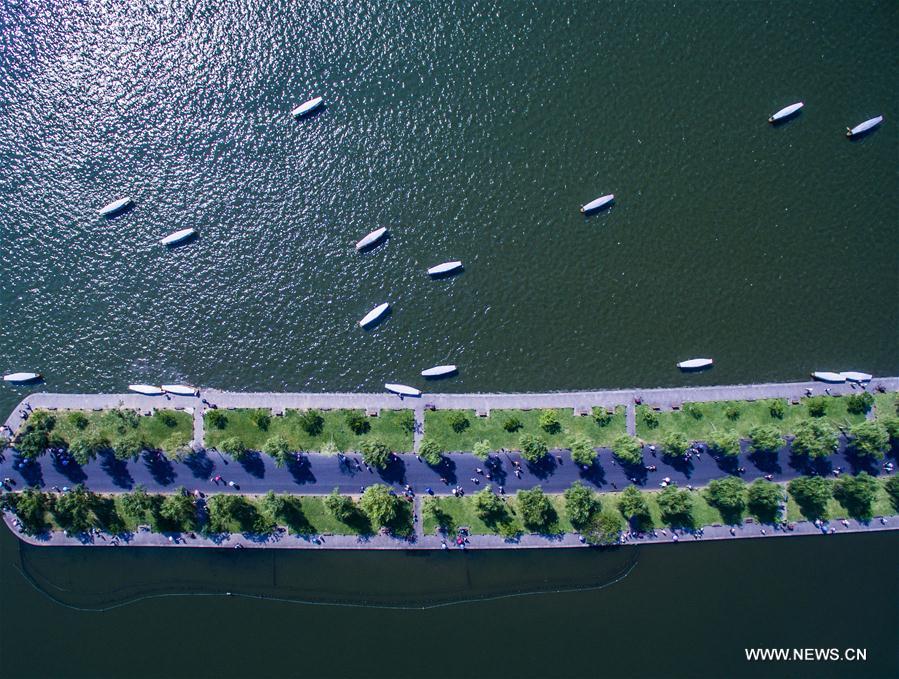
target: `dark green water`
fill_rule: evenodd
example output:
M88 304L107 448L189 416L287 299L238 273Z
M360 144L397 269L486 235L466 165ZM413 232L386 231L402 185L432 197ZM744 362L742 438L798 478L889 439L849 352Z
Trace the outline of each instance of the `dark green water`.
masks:
M0 370L41 370L53 391L113 391L131 383L180 381L235 390L377 390L386 379L416 384L419 369L447 361L461 366L446 391L534 390L789 380L819 368L899 373L896 224L898 6L895 2L441 3L414 4L251 2L158 4L49 2L0 6ZM407 612L211 598L149 600L107 613L76 613L43 599L11 566L19 554L4 532L0 667L4 676L123 676L299 676L429 674L436 676L896 675L895 538L886 535L644 550L631 576L611 588ZM453 555L449 571L430 559L390 554L278 556L306 593L396 601L448 598L447 581L464 597L549 585L595 584L611 573L605 554ZM43 556L52 575L73 573L71 597L110 600L135 592L198 587L197 573L237 589L274 581L255 556L80 551ZM869 647L866 665L750 666L741 656L752 645ZM357 257L351 243L382 224L392 230L387 245ZM703 354L716 358L715 370L697 377L677 374L674 361ZM96 209L125 193L136 199L136 209L107 223L97 219ZM453 280L430 282L423 269L447 259L462 259L467 271ZM360 332L354 321L386 299L394 314L374 332ZM168 253L157 238L189 225L201 231L199 241ZM878 114L887 118L882 128L856 143L846 140L843 129ZM764 122L772 112L799 99L807 104L800 117L776 129ZM326 110L298 123L288 110L316 93L325 96ZM609 191L618 198L611 211L584 220L577 207ZM1 386L0 411L11 408L25 391Z

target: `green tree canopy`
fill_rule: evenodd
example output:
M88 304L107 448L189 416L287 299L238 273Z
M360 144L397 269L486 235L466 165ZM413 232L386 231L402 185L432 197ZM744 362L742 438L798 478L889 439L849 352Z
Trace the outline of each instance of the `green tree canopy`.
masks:
M70 424L79 430L84 430L89 424L89 420L83 412L79 411L73 411L68 414L67 418Z
M122 495L120 500L123 512L129 517L134 520L141 523L147 520L148 514L154 507L154 503L152 498L147 492L143 485L139 484L130 492Z
M817 396L815 397L807 398L806 403L809 415L815 418L820 418L825 416L827 412L827 405L828 407L827 397L823 396Z
M887 494L895 511L899 512L899 475L894 474L888 477L884 485Z
M64 493L56 497L53 507L53 513L59 525L66 530L73 533L83 533L93 526L92 510L96 501L96 496L82 485L78 484L68 492Z
M324 500L326 510L339 521L346 522L353 517L356 511L355 505L351 497L340 494L339 489L335 487L332 491Z
M166 496L163 500L159 510L159 516L171 527L180 531L191 530L196 527L196 506L193 499L182 486L181 487L172 494Z
M616 438L612 445L612 449L615 455L623 462L634 465L642 464L643 460L643 454L641 442L635 437L624 434Z
M324 423L324 419L322 415L318 410L311 409L302 412L299 417L300 426L305 432L311 436L317 436L323 431Z
M460 410L455 410L450 413L449 418L449 423L454 432L461 433L464 431L470 426L470 422L466 413Z
M621 494L618 504L619 511L634 527L642 530L652 522L649 506L643 493L638 490L636 486L628 486Z
M668 456L673 457L682 457L689 446L689 441L687 437L683 432L677 431L672 431L663 438L663 453Z
M613 418L613 414L609 412L604 408L598 407L592 407L592 416L596 424L601 427L604 427L611 423Z
M212 427L218 429L225 429L228 423L228 419L223 411L215 409L206 410L205 418L206 422Z
M354 410L347 413L346 418L347 425L352 432L357 435L362 435L367 433L370 431L371 427L369 420L362 412Z
M805 420L796 425L792 448L794 453L812 458L819 458L828 456L835 452L838 446L838 439L836 431L833 426L827 420Z
M369 438L364 440L361 446L362 457L366 464L382 469L387 467L391 459L391 452L385 443L377 438Z
M595 462L597 454L591 443L586 437L579 436L572 439L569 443L572 458L575 463L587 467L592 466Z
M112 443L113 452L115 457L120 460L132 460L137 459L140 455L148 446L141 436L136 432L132 432L121 436Z
M799 506L803 514L810 519L826 518L827 505L832 496L832 482L828 479L818 476L803 476L789 481L788 490Z
M68 449L74 460L80 465L86 465L97 456L97 454L108 447L108 441L100 434L96 432L88 432L75 437L71 442Z
M561 429L561 424L557 412L552 409L543 409L539 417L539 426L548 433L553 434L558 433Z
M46 518L46 513L51 505L49 496L33 488L29 487L20 492L8 494L16 515L22 523L22 527L25 532L32 535L37 535L42 533L49 527Z
M237 460L244 458L247 454L249 452L243 440L237 437L230 437L222 440L218 445L218 449Z
M776 399L772 400L769 406L769 412L771 417L777 419L781 419L785 416L786 410L786 405L783 399Z
M771 425L758 425L749 430L749 438L751 447L753 451L760 454L776 452L783 444L783 440L777 428Z
M869 457L880 460L890 448L890 437L886 427L880 422L867 420L854 425L849 429L852 437L852 449L859 456Z
M235 494L218 494L211 497L207 503L208 511L208 530L214 533L229 533L235 526L241 530L249 530L254 528L254 520L256 516L255 508L250 504L244 496Z
M476 515L488 525L494 525L507 519L507 509L505 504L500 497L493 492L492 487L489 485L472 496L473 504Z
M504 421L502 426L504 430L510 433L517 431L523 427L523 425L519 418L512 416L507 416Z
M865 472L861 472L856 476L845 475L837 480L833 493L834 497L844 506L851 517L861 521L869 521L873 515L873 503L878 490L878 483L876 479Z
M587 526L593 517L601 508L599 499L595 493L580 481L576 481L564 492L565 506L565 511L572 525L577 529Z
M692 526L692 518L693 502L689 491L678 488L675 483L665 487L657 496L657 503L659 507L662 520L672 526Z
M736 523L742 521L742 513L746 505L746 487L741 478L729 476L724 478L712 480L704 492L709 504L717 508L728 523Z
M520 436L520 446L522 456L528 461L534 463L538 462L544 458L548 452L548 448L545 440L531 434L527 433Z
M428 464L434 466L439 465L443 458L443 449L437 441L426 436L422 440L419 447L419 456Z
M390 488L382 484L377 484L367 487L359 502L360 509L369 519L373 527L377 529L389 526L397 517L399 509L398 505L399 499L390 492Z
M262 447L262 451L273 459L278 467L287 464L295 459L291 451L288 440L283 436L279 434L274 434L267 439Z
M474 443L472 453L481 460L487 460L492 452L490 441L485 439Z
M872 394L866 391L852 394L846 397L847 412L854 414L865 414L874 406L875 400Z
M760 520L767 523L773 523L777 520L784 497L783 488L779 485L764 479L756 479L748 488L748 509Z
M518 512L525 527L533 531L545 531L549 530L551 523L555 517L555 513L549 499L544 493L539 485L530 489L519 491L516 497Z
M708 443L714 454L733 458L738 456L741 452L740 439L737 433L732 430L717 430L709 438Z
M598 545L608 545L617 544L620 540L620 536L622 528L622 523L619 515L611 511L601 511L593 514L587 524L580 529L581 534L589 544Z
M284 520L288 517L290 509L290 501L286 496L277 494L270 490L263 497L260 502L260 506L265 513L275 522Z

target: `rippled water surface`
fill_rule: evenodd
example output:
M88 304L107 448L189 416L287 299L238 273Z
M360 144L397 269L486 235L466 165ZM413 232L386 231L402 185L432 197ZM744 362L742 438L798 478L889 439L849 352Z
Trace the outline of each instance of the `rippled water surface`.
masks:
M0 86L0 305L0 370L41 370L50 390L115 391L134 381L178 381L233 389L376 390L387 379L419 384L418 371L443 361L460 364L460 377L440 385L445 390L536 390L802 378L811 369L862 369L881 374L899 372L896 237L896 4L853 2L851 13L832 3L746 3L723 10L716 3L434 3L232 2L170 3L15 3L0 10L3 44ZM361 331L355 322L381 300L393 303L393 315L375 331ZM674 361L709 354L719 361L713 373L681 377ZM843 136L844 127L884 113L884 127L854 144ZM807 106L797 119L774 130L765 121L772 111L801 98ZM451 280L429 281L426 266L461 258L467 270ZM123 194L133 196L136 208L107 222L97 217L98 208ZM362 256L351 244L382 224L391 230L387 243ZM198 241L168 252L157 240L185 226L199 229ZM618 197L612 210L584 219L577 207L608 191ZM297 122L288 111L314 94L326 98L323 111ZM20 395L5 388L3 402L10 406Z

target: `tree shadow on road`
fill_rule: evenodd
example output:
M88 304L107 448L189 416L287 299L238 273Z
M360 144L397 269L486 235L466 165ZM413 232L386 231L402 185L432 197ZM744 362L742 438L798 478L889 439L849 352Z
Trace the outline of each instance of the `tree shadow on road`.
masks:
M527 461L526 464L527 468L533 475L542 480L546 479L555 472L557 465L556 457L551 454L547 454L535 462Z
M286 467L296 483L300 485L313 484L316 482L316 477L312 471L309 459L305 456L301 455L286 463Z
M149 451L144 453L144 464L156 482L162 485L168 485L174 482L176 476L172 463L162 455L155 451Z
M63 464L60 459L54 457L52 463L55 470L74 484L82 483L88 478L81 466L73 459L69 459L67 464Z
M404 461L399 458L395 458L390 461L386 467L377 469L377 472L381 479L390 484L398 484L405 483L406 471L406 466Z
M759 470L768 474L780 474L782 470L779 457L776 452L762 451L752 451L747 455L747 459Z
M682 456L673 457L662 454L661 459L662 464L667 465L688 479L692 477L694 466L692 460L692 458L686 459Z
M28 485L40 487L44 487L43 473L40 463L35 461L30 461L17 454L14 458L15 466ZM19 464L25 462L24 467L20 468Z
M265 474L265 466L261 456L258 451L248 451L239 458L239 463L248 474L257 478L263 478Z
M435 465L429 465L434 471L438 473L440 477L445 478L449 484L457 485L456 465L455 461L443 455L439 464Z
M214 463L208 456L205 451L197 451L185 457L183 461L184 465L191 471L195 478L206 479L210 478L214 469Z
M579 466L579 476L580 478L597 487L602 487L606 482L605 475L605 471L598 458L593 461L593 463L585 469L583 466Z
M99 455L101 469L108 475L116 486L130 490L134 485L134 481L131 475L126 462L115 457L111 451L102 451Z

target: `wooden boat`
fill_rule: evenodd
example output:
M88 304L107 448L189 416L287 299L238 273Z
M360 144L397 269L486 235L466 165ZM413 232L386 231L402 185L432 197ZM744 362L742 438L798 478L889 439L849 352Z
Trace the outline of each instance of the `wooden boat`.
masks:
M321 105L323 101L323 97L316 97L305 102L292 110L291 114L295 117L299 117L307 114L313 111Z
M827 371L817 371L811 373L811 377L816 380L824 382L837 383L842 383L846 381L846 377L840 373Z
M421 396L421 391L413 387L401 384L391 383L387 383L384 385L386 390L404 396L411 396L416 397Z
M846 136L850 137L862 134L879 125L883 120L883 116L881 115L866 121L850 129L848 126Z
M447 375L457 372L457 365L441 365L441 366L437 366L421 371L421 375L424 377L438 377Z
M609 195L602 196L581 207L580 212L584 213L599 209L611 203L614 199L614 194L607 194Z
M175 245L184 241L192 237L196 234L196 230L193 228L187 228L175 232L160 240L161 244L166 246Z
M374 245L387 233L387 227L382 227L371 232L356 243L355 248L358 251Z
M108 204L99 210L99 216L110 216L120 211L132 203L132 199L129 197L124 197Z
M177 395L188 396L197 396L199 391L196 387L185 385L170 385L162 384L161 389L165 392Z
M773 123L787 118L796 113L805 105L802 101L788 106L774 113L768 120L769 123Z
M844 371L839 373L841 375L847 380L851 382L866 382L872 380L873 376L870 374L854 371Z
M389 303L385 302L375 307L359 321L359 326L364 327L373 323L379 319L389 308Z
M18 372L14 373L8 374L3 377L3 381L14 383L25 383L41 379L42 375L40 373L30 372Z
M714 361L709 358L697 358L695 359L691 359L677 363L676 366L682 370L700 370L712 366Z
M431 267L427 270L427 273L432 276L436 276L447 275L463 269L463 265L461 261L451 261L449 262L445 262L435 266Z
M129 390L145 395L162 395L164 392L161 387L143 384L132 384L128 386Z

